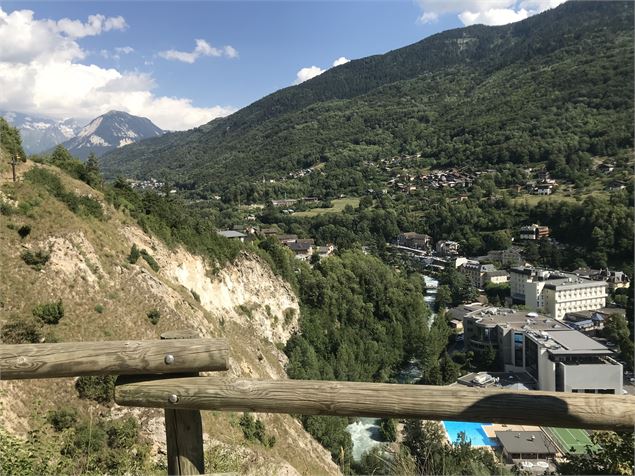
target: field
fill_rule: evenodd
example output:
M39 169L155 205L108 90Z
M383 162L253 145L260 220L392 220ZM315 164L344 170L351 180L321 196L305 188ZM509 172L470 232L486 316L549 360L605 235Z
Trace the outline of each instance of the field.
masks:
M333 207L329 208L315 208L310 210L299 212L293 213L293 216L304 217L312 217L317 216L324 213L338 213L342 212L347 205L349 205L356 209L359 205L360 200L359 198L349 197L351 198L333 199L332 202Z
M600 196L608 196L607 192L600 190L596 190L576 195L566 195L558 191L550 195L546 196L523 194L512 199L515 205L524 204L531 207L535 206L542 201L562 201L574 203L580 202L589 195Z
M555 442L563 453L571 453L573 448L577 454L586 453L586 445L593 445L586 431L579 429L553 428L545 428L545 429Z

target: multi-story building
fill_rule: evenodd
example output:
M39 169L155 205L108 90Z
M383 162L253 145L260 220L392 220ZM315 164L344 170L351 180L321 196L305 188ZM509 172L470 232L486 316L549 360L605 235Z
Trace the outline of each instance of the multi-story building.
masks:
M436 252L443 256L456 255L459 253L459 243L454 241L446 240L441 240L436 243Z
M396 241L398 245L421 250L427 250L431 248L432 239L429 235L421 234L414 232L407 232L399 234Z
M523 304L534 310L542 310L558 320L562 319L567 312L571 312L600 309L606 306L607 286L606 281L601 281L582 278L574 274L528 267L517 267L510 270L510 289L512 301L517 304Z
M520 240L537 240L548 237L550 233L550 229L546 226L542 226L535 224L524 226L520 227Z
M484 272L484 283L501 284L507 283L509 280L509 273L503 270L492 270Z
M472 286L478 289L483 289L485 282L486 273L496 271L496 267L491 264L482 264L477 261L470 260L459 267L460 272L468 277Z
M489 251L487 255L481 256L475 259L482 262L494 262L503 267L515 266L519 266L523 264L523 259L521 253L521 249L517 247L511 247L504 250L495 250Z
M603 269L598 269L581 268L572 272L581 277L601 281L606 281L610 291L614 291L619 288L628 288L630 285L630 280L627 274L621 271L611 270L607 268Z
M463 316L465 347L470 350L481 351L490 346L496 350L500 365L507 371L526 372L535 380L537 388L541 390L592 393L622 393L622 365L613 359L614 352L605 346L580 332L569 327L549 317L538 313L499 308L472 306L464 306L468 312Z

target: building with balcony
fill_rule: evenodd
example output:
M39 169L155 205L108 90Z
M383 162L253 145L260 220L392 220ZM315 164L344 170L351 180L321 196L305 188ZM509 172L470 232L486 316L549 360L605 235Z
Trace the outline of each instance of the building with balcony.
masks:
M549 237L550 231L547 226L542 226L535 224L520 227L520 240L537 240Z
M606 304L607 290L607 282L583 278L571 273L564 273L557 271L540 269L531 267L517 267L510 270L510 289L512 302L516 304L523 304L533 310L540 310L559 320L563 319L566 313L604 308Z

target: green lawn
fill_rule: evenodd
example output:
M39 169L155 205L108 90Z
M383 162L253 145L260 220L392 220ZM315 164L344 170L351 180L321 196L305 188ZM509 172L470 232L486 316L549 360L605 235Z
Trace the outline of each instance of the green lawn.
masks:
M342 212L347 205L349 205L356 209L359 205L360 200L359 198L349 197L351 198L334 199L331 201L333 206L330 208L315 208L310 210L299 212L293 213L293 216L304 217L313 217L325 213L338 213Z
M563 453L569 453L574 452L578 454L586 453L586 445L593 445L586 431L581 429L551 428L552 427L546 429Z
M511 200L516 204L526 204L532 207L537 205L541 201L564 201L574 203L580 202L581 201L588 196L592 195L597 196L608 195L608 193L602 190L594 190L578 195L564 195L563 193L557 192L547 196L524 194L514 198Z

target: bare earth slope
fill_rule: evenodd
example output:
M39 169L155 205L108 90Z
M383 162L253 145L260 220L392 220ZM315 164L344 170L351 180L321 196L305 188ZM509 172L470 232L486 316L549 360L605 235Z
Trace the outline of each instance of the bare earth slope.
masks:
M57 325L46 326L47 340L74 341L137 339L158 339L162 332L175 329L195 329L203 336L228 338L230 345L230 375L286 379L284 368L286 357L275 345L285 342L296 328L299 311L297 298L287 284L279 278L257 257L245 254L214 276L204 259L181 248L171 249L138 228L130 218L107 206L100 193L52 168L46 167L62 177L66 189L80 195L90 195L101 202L108 218L104 221L75 215L62 203L23 179L14 185L8 181L7 168L2 164L0 171L0 201L17 208L14 213L0 217L0 325L12 319L30 317L35 305L63 299L65 315ZM240 473L264 474L335 474L339 471L327 452L304 431L298 421L286 415L260 415L269 433L276 437L276 444L270 449L245 441L237 424L238 414L203 412L206 448L222 448L238 458ZM166 450L161 410L124 409L113 404L104 406L78 399L72 379L55 379L47 381L0 381L0 426L20 436L29 430L35 413L44 413L64 402L86 411L110 418L132 413L138 418L144 431L153 441L158 459ZM25 249L50 251L50 260L40 272L30 267L19 257ZM130 265L126 259L133 243L149 252L161 267L156 273L141 259ZM33 229L27 238L21 239L15 229L26 223ZM154 308L162 313L157 326L150 322L146 313ZM19 167L23 170L41 165L28 163Z

